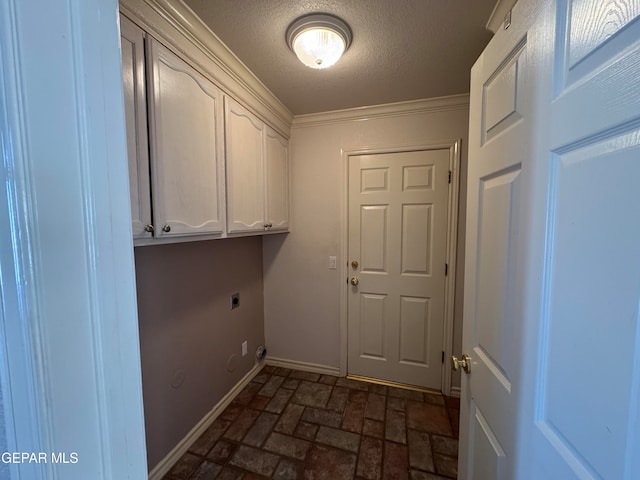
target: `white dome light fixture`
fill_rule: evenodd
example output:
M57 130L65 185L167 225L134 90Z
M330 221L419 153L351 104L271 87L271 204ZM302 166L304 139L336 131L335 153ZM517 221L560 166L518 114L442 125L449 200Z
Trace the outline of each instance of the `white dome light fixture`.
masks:
M332 15L315 13L298 18L287 29L286 39L289 46L303 64L314 69L323 69L334 65L351 44L352 34L348 25L341 19Z

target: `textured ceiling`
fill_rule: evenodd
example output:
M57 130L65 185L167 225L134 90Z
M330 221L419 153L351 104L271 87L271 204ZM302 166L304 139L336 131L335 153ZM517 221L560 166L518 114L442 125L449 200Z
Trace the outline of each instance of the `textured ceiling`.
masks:
M464 93L469 92L469 73L471 67L492 36L484 27L497 0L183 0L235 54L295 115ZM330 13L338 16L348 23L353 33L353 43L338 64L326 70L313 70L301 64L286 45L285 36L287 26L299 17L312 12Z

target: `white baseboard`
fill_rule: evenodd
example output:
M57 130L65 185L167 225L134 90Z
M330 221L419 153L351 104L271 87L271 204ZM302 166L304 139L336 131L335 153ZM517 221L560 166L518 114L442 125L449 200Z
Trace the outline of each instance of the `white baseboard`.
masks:
M267 356L265 363L272 366L305 371L310 372L336 376L340 376L340 372L339 368L305 362L284 359Z
M149 473L149 480L161 480L188 449L213 422L252 379L259 373L263 366L263 363L258 363L212 408L187 434L169 453L166 457L161 460Z
M450 392L450 396L453 397L460 398L461 394L461 387L453 386L452 385Z

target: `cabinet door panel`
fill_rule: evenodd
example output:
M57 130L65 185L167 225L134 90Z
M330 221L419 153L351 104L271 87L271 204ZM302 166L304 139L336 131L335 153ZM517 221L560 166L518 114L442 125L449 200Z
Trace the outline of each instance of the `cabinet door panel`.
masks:
M151 224L151 208L147 129L147 116L145 80L144 41L144 32L124 16L121 16L121 49L127 141L127 148L129 169L132 228L134 238L146 238L151 237L152 233L145 231L145 226Z
M222 184L222 92L206 78L152 38L149 44L151 67L150 91L153 98L151 120L151 141L154 219L157 237L223 233Z
M266 220L271 226L269 231L278 230L286 231L289 227L288 168L288 142L271 128L268 128L266 134L266 167L265 171L266 179Z
M265 125L256 117L238 103L227 97L225 104L226 132L228 229L229 233L263 231L265 222L264 213L264 179L263 175L264 163L264 133Z

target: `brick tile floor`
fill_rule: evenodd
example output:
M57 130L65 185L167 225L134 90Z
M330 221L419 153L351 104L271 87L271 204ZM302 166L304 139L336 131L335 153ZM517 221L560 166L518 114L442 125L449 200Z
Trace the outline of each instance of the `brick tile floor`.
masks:
M301 371L265 366L192 446L164 478L164 480L299 480L433 480L457 478L459 400L450 397Z

